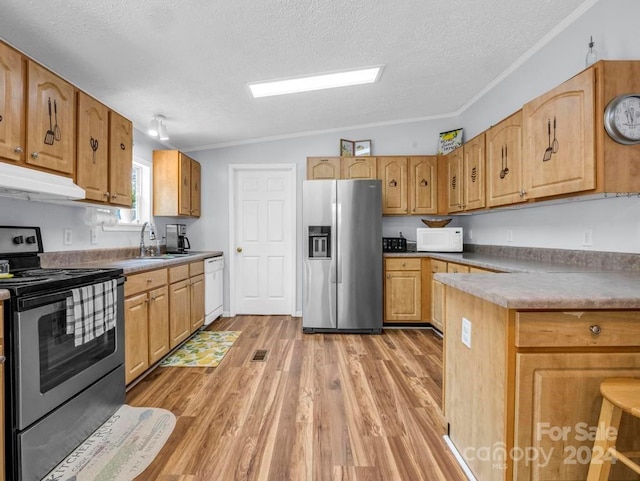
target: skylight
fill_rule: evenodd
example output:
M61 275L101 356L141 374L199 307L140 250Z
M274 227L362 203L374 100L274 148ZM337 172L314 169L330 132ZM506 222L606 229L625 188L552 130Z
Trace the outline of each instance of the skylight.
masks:
M376 82L380 77L383 66L378 66L361 69L322 74L310 76L251 83L248 86L254 98L288 94L309 91L364 84Z

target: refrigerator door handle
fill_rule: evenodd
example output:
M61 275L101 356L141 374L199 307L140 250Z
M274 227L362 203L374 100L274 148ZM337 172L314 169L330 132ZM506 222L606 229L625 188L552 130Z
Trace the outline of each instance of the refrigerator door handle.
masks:
M337 204L335 198L335 191L333 194L333 199L331 205L331 209L332 213L331 217L332 221L330 235L330 249L329 253L330 258L329 277L329 281L332 285L337 283L337 276L336 253L337 249L336 238L336 230Z
M337 242L333 245L337 245L335 257L337 258L336 261L337 264L336 269L337 273L336 275L338 284L342 283L342 251L343 247L341 242L342 238L341 232L336 232ZM336 226L338 230L342 225L342 203L338 202L337 205Z

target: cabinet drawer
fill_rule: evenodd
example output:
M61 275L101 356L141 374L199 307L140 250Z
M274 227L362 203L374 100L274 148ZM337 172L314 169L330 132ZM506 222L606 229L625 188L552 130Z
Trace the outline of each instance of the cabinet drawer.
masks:
M198 262L194 262L189 264L189 276L191 277L205 273L204 272L204 261L200 261Z
M640 346L640 311L571 311L569 312L520 312L516 314L516 347L571 347Z
M442 273L447 272L447 262L434 259L431 259L431 272L434 273Z
M385 261L385 270L414 270L421 271L421 258L387 258Z
M169 268L169 282L172 283L185 279L189 278L189 264L185 264Z
M447 273L469 273L469 266L455 263L448 263L447 268Z
M167 269L165 268L127 276L125 284L125 296L128 296L151 289L166 285L167 281Z

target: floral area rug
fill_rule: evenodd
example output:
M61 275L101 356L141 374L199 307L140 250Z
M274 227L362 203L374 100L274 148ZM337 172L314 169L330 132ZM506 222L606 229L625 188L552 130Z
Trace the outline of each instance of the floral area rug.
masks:
M160 366L183 367L214 367L218 366L227 352L241 333L240 331L200 331L180 348L162 362Z
M148 467L157 455L171 434L176 424L176 417L169 411L157 408L133 407L125 404L60 464L45 477L42 481L132 481Z

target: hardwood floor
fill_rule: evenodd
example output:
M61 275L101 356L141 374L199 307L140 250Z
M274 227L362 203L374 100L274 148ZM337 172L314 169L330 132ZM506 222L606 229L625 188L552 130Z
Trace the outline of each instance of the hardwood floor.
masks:
M430 331L412 330L387 330L381 335L327 334L302 334L300 319L283 316L240 316L215 321L209 329L243 331L218 368L158 368L127 393L127 403L134 406L151 406L169 409L177 416L177 425L168 442L154 462L137 480L142 481L312 480L317 481L454 481L466 479L443 440L444 429L441 411L442 341ZM268 349L266 362L250 362L256 349Z

